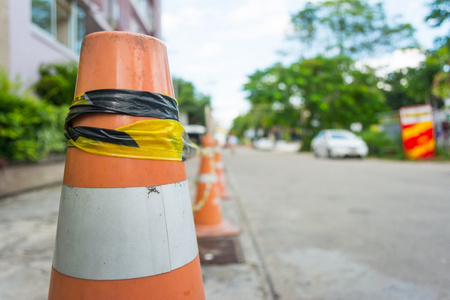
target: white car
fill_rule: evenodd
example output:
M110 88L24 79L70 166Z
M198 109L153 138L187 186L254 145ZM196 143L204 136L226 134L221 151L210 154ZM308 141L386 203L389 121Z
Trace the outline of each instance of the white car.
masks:
M346 130L336 130L331 129L320 131L318 135L314 137L311 143L311 149L316 157L320 157L320 156L332 158L339 157L357 157L364 158L368 153L368 146L362 139L351 132Z
M273 150L274 146L274 144L270 139L266 138L260 138L260 139L254 142L254 144L253 144L256 149L262 150L269 151Z
M275 142L274 147L274 151L279 152L292 152L290 153L298 152L300 148L300 143L298 142L287 142L283 140L279 140Z

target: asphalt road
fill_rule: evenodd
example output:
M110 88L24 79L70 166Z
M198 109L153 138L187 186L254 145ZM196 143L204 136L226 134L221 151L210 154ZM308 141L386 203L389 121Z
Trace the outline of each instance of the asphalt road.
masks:
M310 154L300 154L272 153L240 149L235 156L225 156L225 162L231 182L237 193L239 203L265 267L266 278L271 288L272 299L333 300L367 300L413 300L450 299L450 163L381 161L374 159L316 159Z

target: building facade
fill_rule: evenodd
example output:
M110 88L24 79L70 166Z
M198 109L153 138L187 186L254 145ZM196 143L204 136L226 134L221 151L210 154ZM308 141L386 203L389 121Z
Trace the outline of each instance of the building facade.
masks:
M72 61L78 61L82 38L86 35L98 31L115 30L139 33L161 38L161 15L160 0L0 0L0 57L0 68L6 72L11 79L18 79L26 86L33 84L38 78L38 68L41 63Z

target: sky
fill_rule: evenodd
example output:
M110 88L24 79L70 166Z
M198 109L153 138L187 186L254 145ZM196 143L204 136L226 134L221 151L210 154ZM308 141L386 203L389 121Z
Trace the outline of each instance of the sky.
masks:
M243 86L248 80L248 76L259 70L263 70L278 62L288 63L299 57L286 37L291 32L290 19L292 14L301 10L307 1L302 0L162 0L162 39L167 47L172 77L178 77L193 83L198 92L211 96L213 116L216 126L229 128L234 118L247 112L250 107ZM384 6L388 19L396 16L398 22L411 23L416 29L416 38L425 50L432 48L434 37L448 34L449 26L432 30L423 20L429 11L427 4L432 0L383 0ZM383 66L386 72L403 66L416 66L423 57L419 52L404 53L395 52L365 61L372 66ZM290 55L281 55L287 51L295 51Z

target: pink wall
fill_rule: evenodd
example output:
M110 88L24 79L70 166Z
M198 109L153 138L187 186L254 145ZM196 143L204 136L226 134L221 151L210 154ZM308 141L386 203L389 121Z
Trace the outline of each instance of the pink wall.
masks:
M9 0L9 47L10 51L9 64L9 76L13 79L19 75L20 80L27 87L34 83L38 78L38 69L40 64L44 62L52 62L77 61L79 57L75 53L68 49L54 38L36 26L31 23L31 0ZM130 18L134 17L133 10L129 1L120 1L121 15L121 19L119 22L119 30L129 30ZM87 6L87 14L91 13L100 14L96 20L92 19L92 15L87 17L88 19L87 30L97 31L102 30L102 24L97 24L98 21L102 19L102 11L90 11ZM154 36L161 39L160 18L160 0L148 0L149 3L153 3L156 14L156 26ZM99 7L104 9L104 5L103 0L95 0Z

